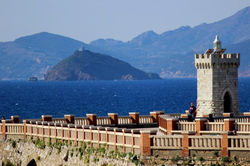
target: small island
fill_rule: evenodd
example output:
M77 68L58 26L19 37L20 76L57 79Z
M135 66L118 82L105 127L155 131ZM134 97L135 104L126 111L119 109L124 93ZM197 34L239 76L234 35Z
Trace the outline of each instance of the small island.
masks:
M76 80L142 80L157 79L161 79L158 74L152 73L147 73L135 68L129 64L125 62L112 57L107 55L96 53L86 50L77 50L73 55L61 61L57 64L49 71L45 75L45 80L67 80L71 81Z

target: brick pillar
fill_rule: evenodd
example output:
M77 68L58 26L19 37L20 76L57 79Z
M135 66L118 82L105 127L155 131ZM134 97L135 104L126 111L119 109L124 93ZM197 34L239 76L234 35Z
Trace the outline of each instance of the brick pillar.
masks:
M125 148L126 142L125 129L122 129L123 137L123 152L126 152L126 146Z
M139 113L137 112L130 112L129 114L130 118L130 122L131 124L136 123L134 124L139 124Z
M39 137L39 130L38 123L40 123L36 121L36 134L37 140Z
M97 127L97 138L98 144L98 148L100 148L101 135L100 132L100 127Z
M82 134L83 141L84 143L85 138L85 134L84 125L82 125L82 132L83 136Z
M50 139L51 135L51 126L50 128L51 124L49 122L48 124L48 135Z
M75 128L75 145L78 145L78 130L76 129L78 129L76 125Z
M106 136L106 140L105 138L106 144L106 149L108 149L109 145L108 147L109 139L108 128L105 128L106 134L105 133Z
M97 125L96 114L86 114L87 120L88 125Z
M245 112L244 111L243 116L247 117L247 122L250 122L250 112Z
M171 134L172 130L177 130L177 123L178 119L177 118L173 118L169 117L171 118L167 118L167 134Z
M51 122L52 120L52 116L50 115L42 115L41 118L42 122L43 121Z
M64 118L66 122L66 124L74 124L74 115L64 115Z
M113 131L114 131L114 151L117 151L117 145L116 147L117 141L117 134L116 136L117 129L115 127Z
M54 132L55 138L55 142L57 142L57 127L55 122L54 127Z
M118 125L118 114L116 113L108 113L109 120L109 124L112 125Z
M155 112L150 112L151 122L151 123L155 123L159 124L159 115L164 114L164 111L153 111Z
M166 115L162 115L160 116L159 117L159 128L165 132L166 132L167 135L167 124Z
M90 125L89 129L90 129L89 135L90 133L90 144L92 148L93 146L93 136L92 127Z
M27 129L26 120L23 120L23 128L24 140L27 138Z
M68 124L68 143L70 146L71 136L71 131L70 124Z
M64 138L63 140L64 136L64 127L63 129L64 125L62 123L61 126L61 132L62 142L64 142Z
M196 134L199 135L200 135L200 131L206 130L205 129L205 123L207 120L207 118L201 117L196 117L195 121L196 123Z
M235 119L227 118L228 119L224 119L224 131L233 131L235 128Z
M150 156L151 154L151 149L150 145L151 146L150 131L142 131L144 130L140 131L141 135L140 133L140 151L141 155L146 156Z
M221 156L226 157L228 156L228 142L229 144L228 139L228 132L224 132L223 134L222 132L221 146Z
M223 117L228 117L229 118L233 116L233 113L223 113Z
M190 144L188 136L190 134L187 132L183 132L182 135L183 135L182 142L182 157L188 157L189 155L189 144Z
M132 152L134 155L134 147L135 143L134 138L134 132L135 131L131 130L132 139L131 144L132 142L132 148L131 146Z
M30 122L30 129L31 135L32 135L34 131L33 130L33 125L31 121Z
M45 131L44 126L44 122L40 122L42 123L42 134L41 132L42 136L42 140L44 141L44 133L45 133L44 129Z
M15 115L16 116L11 116L12 123L19 123L19 116Z
M6 137L6 120L1 120L2 124L2 137L5 141Z

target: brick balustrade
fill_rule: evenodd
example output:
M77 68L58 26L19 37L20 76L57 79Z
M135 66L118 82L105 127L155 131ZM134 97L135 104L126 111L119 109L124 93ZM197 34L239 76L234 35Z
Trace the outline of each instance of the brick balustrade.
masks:
M229 156L232 151L241 150L248 151L250 147L250 129L249 114L244 112L243 116L234 117L225 113L225 117L217 118L211 118L211 116L198 117L193 121L191 122L186 119L172 117L166 114L162 115L162 112L151 112L149 116L141 116L137 113L130 113L129 116L123 116L119 117L117 113L112 113L108 114L108 117L98 117L94 114L87 114L86 118L76 118L72 115L65 115L64 120L59 118L52 119L52 116L44 115L42 116L41 120L24 120L21 124L18 116L12 116L10 120L2 120L0 124L0 133L3 139L11 138L17 136L20 138L28 139L30 136L44 140L52 139L55 142L59 140L77 145L81 142L90 142L90 145L96 144L98 148L105 144L108 149L114 150L121 149L125 152L130 152L138 154L147 155L154 154L155 151L168 150L180 150L182 156L189 156L191 150L211 150L220 151L221 156ZM152 130L138 130L122 128L119 128L119 125L139 125L144 123L142 122L158 124L159 122L159 131L165 133L165 135L156 135L156 131ZM113 125L113 127L108 125Z

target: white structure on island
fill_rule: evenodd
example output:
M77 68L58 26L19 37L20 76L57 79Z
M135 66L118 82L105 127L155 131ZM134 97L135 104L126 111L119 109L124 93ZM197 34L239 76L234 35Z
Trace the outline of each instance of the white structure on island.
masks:
M232 113L236 113L239 111L238 90L238 68L240 64L240 54L236 53L232 54L231 53L225 54L225 50L221 46L221 42L217 34L213 43L214 47L213 49L209 49L203 54L195 54L195 64L197 71L197 110L198 116L201 115L215 113L213 114Z

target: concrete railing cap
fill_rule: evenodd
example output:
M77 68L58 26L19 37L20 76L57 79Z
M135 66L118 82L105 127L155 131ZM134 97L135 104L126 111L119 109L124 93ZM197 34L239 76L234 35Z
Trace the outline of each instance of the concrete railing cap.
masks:
M157 113L155 114L160 113L164 113L164 111L154 111L150 112L150 114Z
M96 116L96 114L86 114L86 116Z
M67 124L61 124L61 127L67 127Z
M74 116L74 114L65 114L64 117L67 116Z
M108 113L108 115L118 115L118 113Z
M178 121L180 119L173 117L168 117L164 119L169 120L173 120Z
M225 118L224 121L235 121L235 119L231 118Z
M52 122L48 122L48 126L54 126L54 123Z
M196 117L195 120L207 120L209 118L203 117Z
M129 112L129 114L139 114L139 112Z
M136 129L132 129L132 132L135 134L139 134L140 132L140 130Z
M14 117L18 117L19 119L19 115L12 115L11 118Z
M92 125L88 128L95 130L97 129L97 126L94 126Z
M194 131L183 131L180 133L185 134L193 135L197 133Z
M141 133L149 134L152 132L149 130L141 130L140 133L143 134Z
M83 125L84 130L85 129L89 129L91 127L88 125Z
M52 115L42 115L42 117L52 117Z

